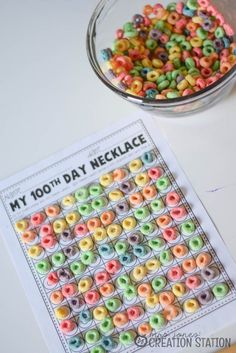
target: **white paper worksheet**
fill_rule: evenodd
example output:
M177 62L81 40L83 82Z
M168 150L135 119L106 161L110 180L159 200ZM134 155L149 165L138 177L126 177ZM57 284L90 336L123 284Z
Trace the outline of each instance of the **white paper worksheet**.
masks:
M0 229L36 317L51 353L96 352L110 351L119 352L154 352L158 348L148 345L148 340L156 335L197 334L206 337L234 320L232 313L236 313L236 267L222 239L177 162L170 148L151 118L140 116L123 120L117 125L96 134L5 180L0 183ZM119 280L125 276L129 279L128 287L120 287ZM109 317L111 329L106 332L104 321ZM104 295L104 288L108 282L113 290ZM180 284L185 290L178 294L173 288ZM105 235L100 239L95 235L98 227ZM58 213L50 216L48 211L51 205ZM117 307L111 311L111 299L116 299ZM183 256L179 256L177 251L179 246L186 251ZM81 280L86 280L87 290L81 290ZM179 197L176 204L168 202L174 195ZM118 207L125 204L125 213L118 212ZM139 237L139 243L132 243L132 235ZM161 279L164 284L158 289L155 283ZM93 185L100 191L95 195L91 190ZM145 212L145 218L139 217L137 210ZM125 250L118 251L118 242L122 243ZM81 272L75 271L78 262L82 267ZM93 257L91 263L87 262L86 254ZM146 285L148 293L142 292L142 284ZM159 347L158 352L167 352L167 348ZM124 320L123 324L118 324L121 313ZM192 270L187 267L188 262L194 265ZM125 332L132 340L125 341ZM195 249L194 244L200 241L201 245ZM173 277L174 269L178 272L178 277ZM143 276L136 275L138 270L143 272ZM72 285L73 293L66 291ZM123 177L117 178L118 173L123 173ZM89 227L96 222L97 228ZM98 274L107 279L103 282ZM98 299L90 301L91 295ZM173 238L168 238L168 234L174 234ZM140 202L133 203L134 197ZM60 257L61 263L55 262ZM163 299L168 294L168 301ZM97 208L99 201L102 206ZM192 231L185 230L192 227Z

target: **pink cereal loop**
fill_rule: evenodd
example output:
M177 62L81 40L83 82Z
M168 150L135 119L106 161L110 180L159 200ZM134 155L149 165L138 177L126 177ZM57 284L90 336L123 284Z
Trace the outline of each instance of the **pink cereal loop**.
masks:
M184 3L182 2L178 2L176 6L176 11L178 14L182 14L183 13Z
M213 16L215 16L218 12L216 7L212 5L210 5L207 7L207 11Z
M223 15L219 12L217 12L217 14L215 16L218 21L221 27L222 26L225 24L225 19Z
M74 229L74 232L76 236L83 236L87 234L88 233L88 229L86 225L87 224L77 224Z
M228 36L234 36L235 33L234 30L229 24L225 23L223 26L223 27L225 31Z
M208 7L210 3L209 0L198 0L198 4L201 6L199 7L206 8Z
M170 214L173 219L176 220L180 220L186 217L187 213L185 208L182 206L178 207L176 207L170 210Z

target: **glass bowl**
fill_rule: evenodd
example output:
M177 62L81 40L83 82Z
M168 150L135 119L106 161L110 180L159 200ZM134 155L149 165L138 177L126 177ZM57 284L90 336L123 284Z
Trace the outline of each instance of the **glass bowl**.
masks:
M88 26L87 35L87 52L90 63L97 76L104 84L121 97L133 103L138 105L142 108L162 115L171 116L180 116L207 108L214 104L220 99L230 92L234 85L236 74L236 64L231 70L215 83L202 90L188 96L171 99L159 100L149 99L135 96L124 91L111 76L101 56L101 50L107 48L111 47L115 37L115 31L125 23L130 21L134 14L142 12L143 7L147 4L153 5L157 3L161 3L166 6L172 0L131 0L101 0L98 4L93 13ZM225 18L233 27L236 33L236 0L211 0L223 14Z

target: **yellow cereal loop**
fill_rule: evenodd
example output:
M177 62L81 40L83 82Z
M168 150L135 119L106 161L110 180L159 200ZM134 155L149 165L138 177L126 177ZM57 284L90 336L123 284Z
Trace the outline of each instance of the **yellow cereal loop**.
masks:
M105 228L99 227L97 228L96 228L93 234L93 239L94 237L95 242L100 242L106 239L107 237L107 232Z
M82 278L79 282L78 285L78 289L80 293L83 293L89 290L92 286L93 282L91 277L84 277L86 278Z
M82 239L79 242L79 248L83 251L85 251L92 250L94 245L92 239L90 237L86 237Z
M159 260L158 260L154 258L147 260L146 264L145 265L147 269L149 272L153 272L160 268L160 264Z
M43 250L43 248L41 246L37 245L33 246L28 249L28 255L32 258L37 258L42 254Z
M98 321L102 321L108 314L108 313L107 309L103 306L100 306L96 307L93 311L93 315L94 319Z
M23 219L24 220L21 220L15 223L15 228L17 232L23 233L29 226L29 222L27 220Z
M99 179L100 184L105 187L106 187L110 186L113 182L113 177L111 173L107 173L109 174L102 175Z
M58 219L54 221L53 224L53 229L56 234L62 233L64 230L68 228L67 221L66 223L65 219Z
M175 296L177 297L181 297L185 295L186 291L186 286L182 283L175 283L172 287L172 291Z
M62 200L61 203L61 204L63 208L67 208L71 207L75 204L75 200L76 201L74 196L70 195L65 196Z
M145 266L139 265L141 266L136 266L133 270L131 274L132 279L135 281L139 281L143 280L144 276L145 277L147 273L147 268Z
M135 181L136 185L140 186L141 187L146 186L144 185L148 184L149 180L150 180L148 174L146 173L141 173L137 175L136 174Z
M129 231L135 228L137 223L136 219L133 217L129 217L125 218L122 222L122 225L123 229L127 230L128 231Z
M195 313L199 308L199 304L197 300L195 299L189 299L185 301L183 305L184 310L188 313Z
M129 170L133 173L138 172L142 167L142 161L139 159L138 159L131 161L129 164Z
M109 199L112 201L119 201L122 197L123 199L123 194L119 189L115 189L111 191L108 195Z
M69 225L73 225L77 222L78 222L80 218L80 214L76 211L75 211L68 213L66 216L66 221Z
M63 320L67 318L70 314L70 309L66 306L63 306L59 307L54 310L56 318L59 320Z
M154 294L146 298L146 306L150 308L155 308L159 303L159 298L157 294Z
M118 224L112 224L107 227L107 233L109 237L113 239L114 238L119 237L122 232L122 227Z

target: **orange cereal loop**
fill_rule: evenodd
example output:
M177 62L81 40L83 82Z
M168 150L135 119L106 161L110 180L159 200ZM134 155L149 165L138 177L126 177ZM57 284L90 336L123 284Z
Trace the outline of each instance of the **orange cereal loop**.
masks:
M45 210L46 215L50 218L53 218L59 215L60 213L60 208L59 206L55 204L55 205L48 206Z
M121 181L126 177L127 173L126 173L125 169L118 169L114 170L112 174L113 176L114 181Z
M146 336L150 334L152 330L152 329L149 323L147 322L143 322L145 323L141 323L138 327L138 334L141 336Z
M90 230L88 231L93 231L97 228L101 226L101 222L99 218L95 217L96 218L92 218L87 221L87 228Z
M169 306L165 307L162 313L166 320L168 321L172 321L174 319L180 314L181 310L180 308L174 305L167 305Z
M182 266L182 267L184 271L185 272L189 273L194 271L196 268L196 262L194 258L189 258L191 259L187 259L183 261Z
M56 305L61 303L64 299L62 292L59 290L52 292L50 296L50 301L54 304Z
M150 284L146 283L143 283L139 285L138 288L138 295L141 297L145 298L151 295L152 293L152 288Z
M150 186L144 187L142 193L145 199L148 200L153 198L157 195L157 191L154 185L152 185Z
M166 291L159 294L159 301L162 306L162 307L166 308L165 307L171 304L175 301L175 297L173 293L170 291Z
M128 322L129 321L127 313L123 312L124 313L118 313L113 316L113 322L116 327L120 328L126 325Z
M146 17L147 16L151 15L153 11L153 7L149 4L148 4L144 6L143 13Z
M101 221L103 224L103 225L107 226L105 225L110 225L113 221L115 217L115 215L113 211L107 211L101 214Z
M143 197L142 197L141 193L137 192L139 193L135 193L129 196L129 200L131 204L131 205L136 206L140 205L143 201Z
M110 283L106 283L100 287L99 290L100 292L103 297L108 297L113 294L114 290L115 290L114 286Z
M208 253L204 252L202 253L201 253L197 256L196 261L197 266L201 269L207 267L210 263L212 259L211 255Z
M164 216L161 216L158 218L156 220L157 225L161 228L164 229L170 226L170 225L172 221L171 217L167 215L162 215Z
M173 247L172 250L173 255L177 258L181 258L187 255L188 253L188 248L184 245L177 245Z
M34 231L27 231L23 233L21 237L23 243L28 244L30 244L36 239L37 235Z

